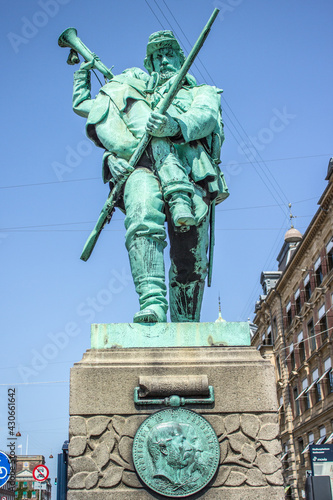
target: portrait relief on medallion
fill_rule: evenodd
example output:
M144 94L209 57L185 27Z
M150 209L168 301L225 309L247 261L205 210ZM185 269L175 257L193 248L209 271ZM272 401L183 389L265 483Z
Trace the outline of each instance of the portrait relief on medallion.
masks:
M133 454L134 464L138 474L145 483L154 491L174 497L181 497L190 495L202 489L213 478L219 463L219 444L214 430L203 417L188 410L179 410L175 411L165 410L145 420L139 429L134 439ZM163 421L160 421L162 415Z

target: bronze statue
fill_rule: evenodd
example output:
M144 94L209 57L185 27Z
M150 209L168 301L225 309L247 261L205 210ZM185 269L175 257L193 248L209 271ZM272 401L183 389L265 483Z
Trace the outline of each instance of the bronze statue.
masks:
M140 310L134 316L134 322L166 322L167 303L163 252L166 245L165 221L167 221L170 244L169 299L171 322L199 321L208 261L209 225L214 205L224 200L229 194L219 167L220 150L224 139L219 93L216 87L197 84L195 78L186 72L178 84L177 92L165 114L163 107L168 96L174 92L174 87L184 66L185 56L172 32L164 30L152 34L149 38L144 65L148 73L138 68L131 68L114 77L95 55L91 54L74 75L73 110L87 119L86 129L88 137L98 146L104 149L103 164L103 180L110 183L113 204L107 207L93 244L90 244L89 256L101 229L111 216L114 205L125 213L126 241L135 288L139 296ZM103 86L95 99L91 99L90 70L96 66L111 80ZM143 137L148 137L145 146L141 147Z

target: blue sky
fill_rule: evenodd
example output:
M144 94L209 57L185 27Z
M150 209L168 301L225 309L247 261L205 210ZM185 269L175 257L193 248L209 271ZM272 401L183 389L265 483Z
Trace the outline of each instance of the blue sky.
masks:
M243 321L252 316L255 301L260 293L259 277L262 270L276 270L276 258L289 225L287 204L291 201L295 226L303 233L317 208L317 202L326 185L325 176L332 149L332 46L331 33L333 6L329 0L310 1L298 0L227 0L223 1L191 0L122 0L82 0L20 0L7 2L3 6L1 22L1 48L4 58L2 82L2 156L0 244L2 267L2 308L1 321L2 341L0 375L0 448L5 450L7 421L6 412L7 387L24 382L29 384L18 386L18 420L24 453L28 436L29 452L56 456L67 436L68 423L69 369L89 347L90 323L130 322L138 307L124 244L123 216L117 211L111 224L104 231L89 262L83 263L79 258L83 245L95 222L108 193L101 179L101 152L84 135L85 120L72 113L71 103L73 67L66 65L68 50L59 48L56 42L60 33L69 26L76 27L80 38L116 74L129 67L142 66L149 34L160 29L173 29L186 53L194 42L215 7L221 11L192 71L197 80L224 88L222 102L226 139L222 151L222 162L231 195L217 210L214 274L212 288L206 289L201 321L214 321L218 313L217 299L220 292L223 317L230 321ZM56 460L46 460L54 479ZM93 94L98 93L99 83L93 75Z

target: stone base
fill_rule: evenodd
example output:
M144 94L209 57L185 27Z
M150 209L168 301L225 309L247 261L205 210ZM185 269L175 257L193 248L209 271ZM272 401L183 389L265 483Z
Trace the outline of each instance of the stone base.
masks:
M207 375L209 385L215 388L215 404L189 405L185 407L202 415L211 423L219 439L221 456L220 465L215 476L207 487L189 498L232 500L283 500L284 496L280 457L281 449L278 439L277 406L274 372L270 361L263 359L254 347L216 347L125 348L91 349L85 353L81 362L75 364L71 371L70 404L69 482L68 500L132 500L141 500L166 497L153 492L142 483L135 472L132 460L132 443L139 425L151 414L164 407L158 406L138 406L134 404L133 393L140 377L158 377Z
M285 500L284 488L280 487L246 487L238 488L223 487L218 489L212 488L187 497L191 500L199 499L208 500ZM166 500L166 497L155 493L150 493L142 489L140 491L129 488L118 488L109 493L106 490L98 489L93 492L68 490L67 500L143 500L157 499Z

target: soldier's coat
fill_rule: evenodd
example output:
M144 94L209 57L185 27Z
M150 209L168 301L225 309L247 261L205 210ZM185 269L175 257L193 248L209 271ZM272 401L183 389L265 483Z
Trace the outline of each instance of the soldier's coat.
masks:
M90 99L90 84L87 78L87 71L81 70L75 72L73 100L73 108L76 113L87 118L86 128L88 136L99 146L106 150L104 160L111 153L126 160L130 159L145 131L145 127L150 113L154 108L158 113L158 103L171 86L173 78L161 86L149 91L150 76L139 68L131 68L116 77L100 89L99 93L95 99ZM216 204L222 201L229 195L223 176L218 165L221 147L224 139L219 93L217 88L206 85L196 85L194 77L188 77L168 110L168 114L178 122L181 130L181 135L171 139L179 157L195 184L204 188L209 199L216 199ZM113 181L107 165L107 161L103 161L103 182Z

